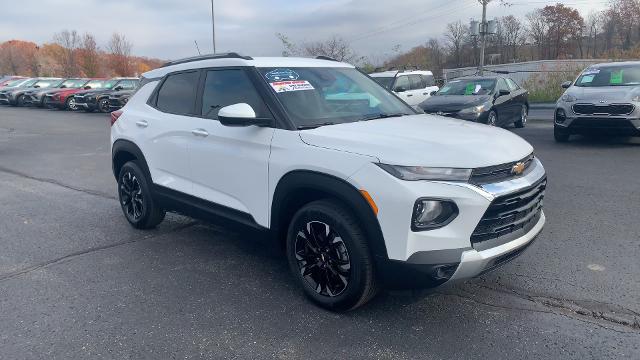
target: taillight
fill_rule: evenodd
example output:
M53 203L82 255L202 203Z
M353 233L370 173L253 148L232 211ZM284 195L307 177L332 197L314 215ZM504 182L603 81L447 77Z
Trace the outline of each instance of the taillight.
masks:
M117 110L110 113L111 117L111 126L113 126L113 125L123 113L123 111L121 110Z

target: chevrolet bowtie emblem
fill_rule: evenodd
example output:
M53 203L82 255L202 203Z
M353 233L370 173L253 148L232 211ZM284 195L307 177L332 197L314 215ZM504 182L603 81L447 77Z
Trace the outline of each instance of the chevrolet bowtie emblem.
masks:
M514 175L520 175L524 172L525 168L525 163L521 162L518 162L512 167L511 172Z

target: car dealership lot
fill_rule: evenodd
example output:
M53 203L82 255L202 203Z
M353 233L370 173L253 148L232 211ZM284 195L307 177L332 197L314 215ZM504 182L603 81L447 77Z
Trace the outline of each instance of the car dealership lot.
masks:
M549 186L545 201L547 227L534 244L519 258L493 273L421 298L399 293L382 295L363 308L347 314L333 314L313 306L292 283L283 254L258 237L171 214L154 232L133 231L122 215L116 199L116 188L110 165L108 116L104 115L2 107L0 111L0 288L0 358L47 358L94 357L117 358L221 357L234 358L489 358L640 358L640 224L637 220L640 209L640 139L576 139L567 144L554 143L549 111L533 111L528 128L513 130L532 143L548 172Z

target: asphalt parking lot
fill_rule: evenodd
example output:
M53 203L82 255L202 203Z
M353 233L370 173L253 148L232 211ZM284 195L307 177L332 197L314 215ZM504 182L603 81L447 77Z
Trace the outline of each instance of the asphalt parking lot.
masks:
M533 112L527 128L514 131L532 143L548 171L549 185L545 201L547 224L543 233L524 255L496 272L425 296L383 293L363 308L347 314L329 313L310 304L292 282L283 255L269 244L252 236L171 214L155 231L142 232L132 229L121 214L110 164L108 115L1 107L0 114L0 357L4 359L139 358L208 358L295 359L299 358L458 359L487 358L640 359L640 168L640 139L577 138L566 144L554 143L549 111Z

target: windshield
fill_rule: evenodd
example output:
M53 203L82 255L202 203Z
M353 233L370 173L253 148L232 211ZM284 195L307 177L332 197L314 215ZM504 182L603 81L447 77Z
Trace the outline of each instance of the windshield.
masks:
M110 81L103 82L102 86L103 88L110 89L115 86L115 84L119 81L117 80L108 80Z
M93 81L89 81L85 86L85 87L89 87L92 89L101 88L103 85L104 81L102 80L91 80Z
M640 85L640 65L617 65L619 66L594 67L586 69L578 78L575 83L575 86L582 87L593 87L616 86L635 86Z
M5 86L8 87L14 87L18 86L26 81L24 80L26 79L16 79L18 80L14 80L7 82Z
M82 87L86 82L87 84L87 80L81 79L71 79L64 81L61 85L61 87L66 88L78 88Z
M31 87L36 84L39 80L37 79L32 79L20 85L19 87Z
M293 122L300 128L377 119L385 117L415 114L414 110L386 90L377 83L355 69L351 68L296 68L292 69L274 68L260 68L259 70L284 107Z
M466 79L464 80L454 80L449 82L438 91L436 95L486 95L492 93L496 84L496 79Z
M45 88L53 86L56 86L61 83L61 80L55 79L49 79L45 80L41 80L37 81L38 82L34 84L34 87L37 86L41 88Z
M372 77L373 79L381 85L388 89L392 89L391 88L395 79L395 77Z

